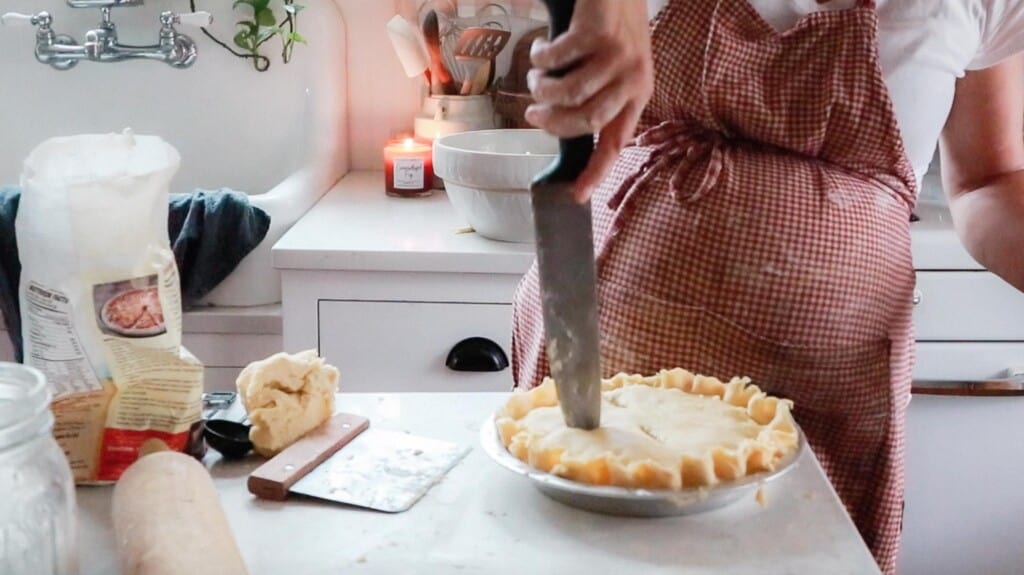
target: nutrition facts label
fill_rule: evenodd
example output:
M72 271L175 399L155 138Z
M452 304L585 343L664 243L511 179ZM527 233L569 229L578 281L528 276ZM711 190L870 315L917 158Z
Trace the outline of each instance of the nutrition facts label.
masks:
M66 294L58 290L49 289L33 282L26 287L23 301L26 308L22 311L30 318L26 323L29 327L26 337L26 363L42 371L46 376L56 398L67 394L100 390L102 387L87 357L75 330L72 309Z

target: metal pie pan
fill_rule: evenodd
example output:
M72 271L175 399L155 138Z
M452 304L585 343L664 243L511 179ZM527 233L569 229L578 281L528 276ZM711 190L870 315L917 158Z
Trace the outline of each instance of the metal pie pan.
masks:
M803 433L799 431L798 448L782 459L775 470L751 475L717 486L676 490L654 490L588 485L537 470L510 454L502 443L493 414L483 425L480 432L480 443L485 452L499 465L529 479L542 493L555 500L572 507L603 514L633 517L663 517L695 514L722 508L736 502L744 497L753 497L762 486L783 476L794 468L807 446Z

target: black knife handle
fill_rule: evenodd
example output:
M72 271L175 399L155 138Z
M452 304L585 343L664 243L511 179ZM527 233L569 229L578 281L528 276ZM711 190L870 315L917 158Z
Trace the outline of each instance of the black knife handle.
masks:
M573 15L575 6L575 0L543 0L549 13L551 40L564 33L569 29Z
M551 167L538 177L537 182L552 183L570 183L575 181L588 165L594 148L594 137L591 133L578 137L560 140L560 155L558 159ZM575 6L575 0L543 0L548 9L550 22L550 39L553 40L570 29ZM571 71L573 67L551 72L552 76L561 77Z

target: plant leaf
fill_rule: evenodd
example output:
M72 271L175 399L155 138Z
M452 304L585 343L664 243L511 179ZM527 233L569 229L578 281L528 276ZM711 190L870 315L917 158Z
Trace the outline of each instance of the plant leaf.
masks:
M253 7L253 0L237 0L232 4L232 9L236 9L240 6L246 6Z
M283 6L284 10L290 14L296 15L300 12L305 9L305 5L293 4L287 4Z
M244 29L239 33L244 33L250 37L254 37L257 35L259 27L255 22L246 20L236 22L236 27L240 27Z
M268 9L271 0L250 0L256 12L258 13Z
M237 33L234 37L233 41L236 46L243 49L248 51L252 49L251 42L251 37L248 32L243 30Z
M262 44L270 38L277 34L283 33L282 29L278 27L260 27L257 37L257 44Z
M256 15L256 20L259 25L263 27L268 27L275 26L277 23L276 18L272 10L268 9L260 10Z
M287 35L287 39L294 42L305 44L307 44L307 40L303 36L297 32L292 32Z

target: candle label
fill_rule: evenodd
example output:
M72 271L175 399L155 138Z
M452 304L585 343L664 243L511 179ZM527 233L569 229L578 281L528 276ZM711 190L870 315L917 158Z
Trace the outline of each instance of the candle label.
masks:
M425 171L424 160L420 158L394 158L394 187L397 189L403 189L420 190L425 188Z

